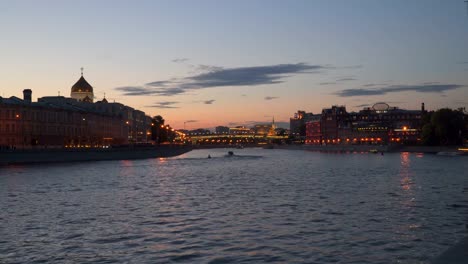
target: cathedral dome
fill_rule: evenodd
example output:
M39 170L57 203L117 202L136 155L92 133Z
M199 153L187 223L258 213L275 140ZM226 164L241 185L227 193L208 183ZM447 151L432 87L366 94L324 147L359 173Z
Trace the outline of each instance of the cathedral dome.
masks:
M71 92L88 92L92 93L93 91L93 87L85 80L83 76L81 76L81 77L72 87Z

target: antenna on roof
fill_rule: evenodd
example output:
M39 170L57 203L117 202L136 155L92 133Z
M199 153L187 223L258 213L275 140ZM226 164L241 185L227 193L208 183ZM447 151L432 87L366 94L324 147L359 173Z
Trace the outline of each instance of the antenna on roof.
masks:
M81 68L81 76L83 76L83 72L84 68L82 66Z

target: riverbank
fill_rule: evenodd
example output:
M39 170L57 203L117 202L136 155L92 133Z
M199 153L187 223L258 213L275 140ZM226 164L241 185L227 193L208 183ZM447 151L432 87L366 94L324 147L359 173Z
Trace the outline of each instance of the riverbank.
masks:
M272 148L278 149L301 150L315 151L336 152L367 152L371 151L384 152L410 152L427 153L450 152L454 152L458 151L459 146L415 146L393 145L273 145Z
M30 149L4 150L0 151L0 165L17 164L50 163L91 161L114 160L126 160L141 159L156 158L171 157L181 155L194 149L190 146L182 145L162 145L160 146L126 147L104 148L71 148Z

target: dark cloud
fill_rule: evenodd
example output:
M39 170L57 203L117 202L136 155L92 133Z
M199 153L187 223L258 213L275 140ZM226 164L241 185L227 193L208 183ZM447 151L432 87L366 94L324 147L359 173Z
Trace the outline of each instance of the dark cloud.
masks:
M154 82L148 83L145 85L149 86L158 87L163 87L169 84L171 84L171 82L169 81L156 81Z
M177 104L180 102L166 101L164 102L158 102L153 105L147 107L159 108L164 109L169 109L180 108L172 105Z
M127 86L123 87L119 87L115 88L115 90L125 92L122 94L129 96L149 95L157 94L157 91L155 90L148 89L144 87L140 86Z
M394 85L381 87L374 89L367 89L361 88L351 89L347 89L337 92L336 95L343 97L361 96L384 95L390 93L406 92L411 91L409 92L432 93L442 93L446 91L458 89L466 86L463 85L451 84L431 84L427 85L424 84L420 85Z
M365 87L369 87L380 86L388 85L385 83L372 83L363 85L361 86Z
M172 96L185 93L187 91L181 88L165 88L163 89L155 90L154 93L161 96Z
M217 101L215 100L211 99L213 100L208 100L204 101L204 104L213 104L213 102Z
M362 105L357 105L353 107L359 107L360 108L365 107L369 107L372 105L370 104L360 104Z
M277 99L280 97L269 96L264 97L265 100L272 100Z
M363 65L350 65L352 66L346 66L340 67L337 69L359 69L363 68Z
M245 94L240 95L243 97L247 97L247 95Z
M200 122L197 120L186 120L188 121L184 121L184 123L191 123Z
M342 78L335 80L338 82L353 81L357 80L357 79L350 77L344 77L346 78Z
M207 72L214 71L222 70L223 68L218 66L206 65L201 64L197 65L192 65L196 70L201 71Z
M459 62L456 64L468 64L468 61L464 61L463 62Z
M116 88L116 90L123 91L125 95L152 95L171 96L185 93L191 90L205 89L213 87L236 86L253 86L283 83L285 78L289 77L296 74L309 73L316 73L322 70L333 69L331 66L317 65L311 65L304 63L297 63L295 64L281 64L264 66L229 68L225 68L213 66L202 65L198 66L207 71L196 75L183 78L151 82L145 86L127 87L122 87Z
M173 59L172 62L177 63L181 63L185 62L189 60L188 58L175 58L177 59Z
M321 82L323 83L319 83L319 85L328 85L337 84L334 82Z
M148 87L138 86L126 86L124 87L119 87L115 88L115 90L124 92L123 93L123 95L130 96L137 96L150 95L171 96L184 93L186 92L186 90L179 88L176 87L172 88L159 88L157 89Z
M299 63L295 64L282 64L266 66L230 68L224 68L190 77L186 78L187 82L184 85L186 89L195 89L226 86L252 86L269 84L282 83L282 79L287 76L292 74L316 72L325 68L324 66L316 65L310 65L303 63Z

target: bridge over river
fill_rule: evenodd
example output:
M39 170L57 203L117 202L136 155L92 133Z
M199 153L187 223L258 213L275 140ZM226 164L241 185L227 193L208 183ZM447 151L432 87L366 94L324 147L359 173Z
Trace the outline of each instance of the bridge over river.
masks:
M238 145L246 146L250 146L263 145L271 143L277 143L288 140L288 136L275 136L253 135L238 135L216 134L209 134L207 135L196 135L190 136L193 145L213 145L224 146L229 145L240 146Z

